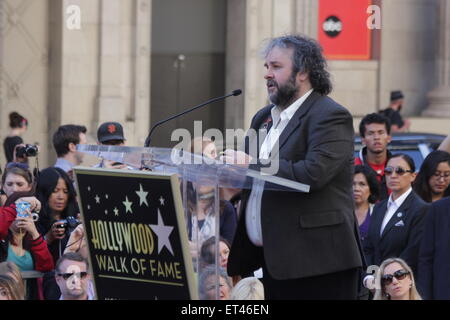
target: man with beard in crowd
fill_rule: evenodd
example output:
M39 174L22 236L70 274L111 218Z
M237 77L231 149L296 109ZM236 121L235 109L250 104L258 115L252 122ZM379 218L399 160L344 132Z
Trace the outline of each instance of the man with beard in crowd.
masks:
M392 91L390 97L390 103L389 107L379 112L390 120L391 124L391 129L393 133L398 132L408 132L412 122L408 119L403 119L400 113L402 109L404 101L404 96L402 91Z
M240 219L229 258L228 273L236 278L248 276L262 266L266 299L356 299L359 286L359 277L363 263L361 249L357 233L357 222L353 212L352 185L354 131L350 113L327 96L332 89L321 47L315 40L303 36L289 35L271 39L264 52L267 88L271 104L261 109L252 119L251 128L255 130L267 129L268 133L258 148L252 147L255 139L247 138L246 153L227 149L222 159L227 162L240 164L267 174L267 168L278 168L276 176L309 185L310 193L265 190L265 184L254 180L252 189L244 191ZM247 154L252 149L257 149L257 154Z

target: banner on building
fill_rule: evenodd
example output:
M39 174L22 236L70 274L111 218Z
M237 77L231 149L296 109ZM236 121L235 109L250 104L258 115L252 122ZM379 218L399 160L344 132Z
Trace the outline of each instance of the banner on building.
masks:
M371 34L372 30L368 28L367 23L369 16L367 9L371 4L372 0L346 0L342 1L330 0L319 0L318 39L324 50L324 53L327 59L336 60L369 60L371 57Z

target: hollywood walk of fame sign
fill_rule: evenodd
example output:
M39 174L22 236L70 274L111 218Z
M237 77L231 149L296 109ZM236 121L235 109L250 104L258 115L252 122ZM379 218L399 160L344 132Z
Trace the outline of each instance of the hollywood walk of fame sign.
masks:
M139 171L98 169L78 167L75 170L82 217L84 223L93 275L94 285L98 299L197 299L197 289L188 243L178 176Z

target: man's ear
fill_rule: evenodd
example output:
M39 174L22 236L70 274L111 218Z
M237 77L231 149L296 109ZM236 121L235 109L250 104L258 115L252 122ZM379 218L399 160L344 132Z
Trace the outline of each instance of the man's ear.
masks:
M297 75L298 80L301 82L303 82L309 79L309 76L307 72L298 72Z
M71 152L76 152L76 144L75 144L71 142L72 143L69 143L68 147Z

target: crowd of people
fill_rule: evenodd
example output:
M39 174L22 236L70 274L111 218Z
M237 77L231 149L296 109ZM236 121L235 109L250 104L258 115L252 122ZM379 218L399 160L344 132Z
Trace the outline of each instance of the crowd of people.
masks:
M273 104L261 109L252 121L252 129L264 128L269 133L260 145L258 160L269 157L276 141L280 140L279 158L280 162L279 176L311 185L310 193L268 191L255 181L251 190L216 190L212 187L190 183L182 184L182 194L186 195L186 223L190 250L198 277L200 299L352 299L358 292L360 299L393 300L450 299L450 281L446 271L450 268L450 135L437 151L430 152L419 168L408 154L389 152L391 132L408 130L410 122L399 117L403 96L399 90L392 93L390 107L382 112L369 114L361 120L359 131L364 146L357 157L353 159L353 131L351 114L326 96L332 89L320 49L314 40L299 36L287 36L273 39L265 50L266 80L270 99ZM53 144L57 157L56 163L50 168L30 170L29 159L36 156L40 148L24 144L21 135L27 130L28 120L15 112L10 115L11 133L3 142L7 164L2 168L0 222L0 299L90 300L95 298L88 261L86 241L73 176L73 167L83 163L83 154L77 151L76 145L86 143L86 127L81 125L62 125L53 133ZM121 123L107 122L100 125L97 131L97 144L122 146L126 141ZM213 140L200 137L191 142L191 151L211 159L237 158L240 153L227 150L220 157ZM94 167L126 170L134 169L124 164L104 159ZM249 168L264 170L259 162ZM302 60L303 65L296 60L309 55L309 59ZM33 278L26 272L40 272ZM374 272L361 272L363 266Z

